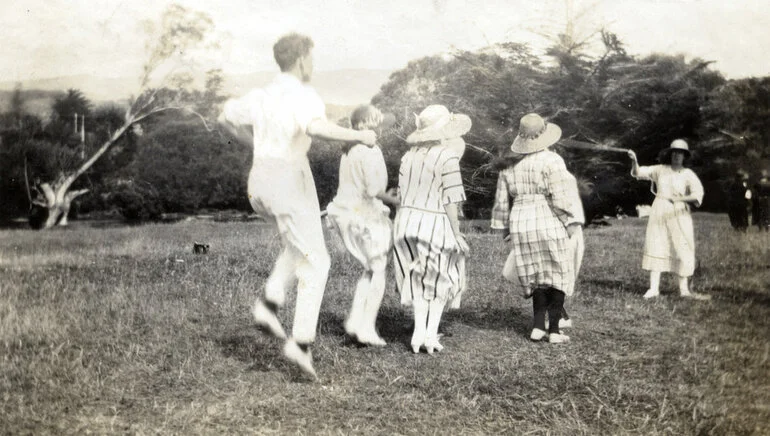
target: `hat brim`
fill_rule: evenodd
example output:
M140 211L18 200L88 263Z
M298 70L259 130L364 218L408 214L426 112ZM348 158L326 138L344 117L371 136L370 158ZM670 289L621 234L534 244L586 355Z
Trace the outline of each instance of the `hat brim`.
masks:
M411 144L429 141L435 141L460 137L467 133L471 129L472 123L469 116L462 114L452 114L448 123L440 127L434 128L429 127L424 129L417 130L411 134L406 138L406 142Z
M659 162L663 163L667 163L666 161L670 160L670 155L675 151L679 151L684 153L688 158L691 157L692 153L690 150L681 148L673 148L669 147L660 151L658 158Z
M560 127L552 123L546 123L546 130L536 138L532 139L528 139L518 136L515 138L510 148L512 152L520 154L531 154L545 149L559 141L561 139L562 131Z

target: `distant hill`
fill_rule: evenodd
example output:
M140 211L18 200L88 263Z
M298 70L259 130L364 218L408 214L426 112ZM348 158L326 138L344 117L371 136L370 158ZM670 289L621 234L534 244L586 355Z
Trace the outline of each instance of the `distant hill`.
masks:
M59 91L23 90L24 102L24 110L35 115L42 119L47 119L51 112L51 106L55 97L62 93ZM10 110L10 102L14 91L0 90L0 113Z
M45 94L52 91L61 92L71 88L78 89L97 106L104 102L125 100L138 90L138 78L101 78L89 75L76 75L63 77L24 81L20 84L25 91L44 91L33 98L28 99L29 110L34 113L39 113L39 106L42 102L51 100L55 94ZM388 79L391 71L385 70L350 69L331 71L319 71L314 74L312 84L327 104L348 106L369 102ZM259 72L254 74L225 76L224 92L229 95L238 95L251 88L267 84L275 76L275 72ZM7 104L7 99L17 82L0 82L0 104Z
M22 90L25 111L34 115L43 120L47 120L51 113L52 103L56 97L63 94L63 91ZM326 112L328 119L336 122L343 118L348 117L356 105L346 105L326 103ZM0 114L9 110L13 91L0 90ZM117 101L95 101L93 103L95 108L105 104L113 104ZM121 102L116 103L121 105Z

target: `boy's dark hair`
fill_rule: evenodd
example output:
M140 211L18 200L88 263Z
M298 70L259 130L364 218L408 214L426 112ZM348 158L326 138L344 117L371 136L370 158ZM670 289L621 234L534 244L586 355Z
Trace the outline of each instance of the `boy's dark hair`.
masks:
M274 57L282 72L290 70L300 58L308 54L314 45L312 38L296 33L291 33L280 38L273 46Z

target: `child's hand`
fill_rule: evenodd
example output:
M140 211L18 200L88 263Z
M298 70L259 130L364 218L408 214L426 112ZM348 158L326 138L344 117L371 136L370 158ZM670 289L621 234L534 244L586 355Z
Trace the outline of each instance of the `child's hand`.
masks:
M583 226L578 223L575 223L568 225L566 229L569 237L570 239L572 238L579 233L583 234L582 233L582 227Z
M401 199L400 194L400 189L397 187L392 187L386 191L388 195L392 196L399 204Z
M459 234L456 239L461 252L466 254L470 252L470 248L467 242L464 234Z

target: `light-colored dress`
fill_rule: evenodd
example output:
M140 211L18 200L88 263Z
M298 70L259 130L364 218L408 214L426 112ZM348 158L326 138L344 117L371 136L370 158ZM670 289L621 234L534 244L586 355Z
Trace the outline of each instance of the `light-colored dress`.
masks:
M341 237L348 251L368 270L385 270L387 263L387 259L392 247L392 225L389 217L390 209L376 196L385 191L387 184L387 171L384 159L380 148L357 144L341 157L339 172L339 185L336 196L327 207L328 216Z
M693 224L689 204L681 201L673 201L669 199L693 194L697 199L697 207L701 204L704 193L703 187L699 179L692 170L685 168L675 170L669 165L640 166L635 178L654 181L656 197L652 205L646 232L642 268L649 271L671 272L683 277L692 276L695 268L695 246Z
M575 179L568 171L562 157L549 150L544 150L526 156L516 164L501 171L499 175L491 223L493 229L509 228L511 236L511 250L503 270L503 276L510 281L518 282L526 296L530 296L535 288L548 286L562 291L568 296L573 294L576 276L575 247L570 244L566 227L571 224L584 224L584 214Z
M414 146L402 157L399 175L399 187L401 195L401 205L394 221L394 270L403 305L410 305L415 298L423 298L429 301L436 299L447 301L453 300L465 288L464 265L464 255L461 251L444 208L446 204L462 202L466 199L459 167L459 156L448 147L443 145L424 146L419 144Z

